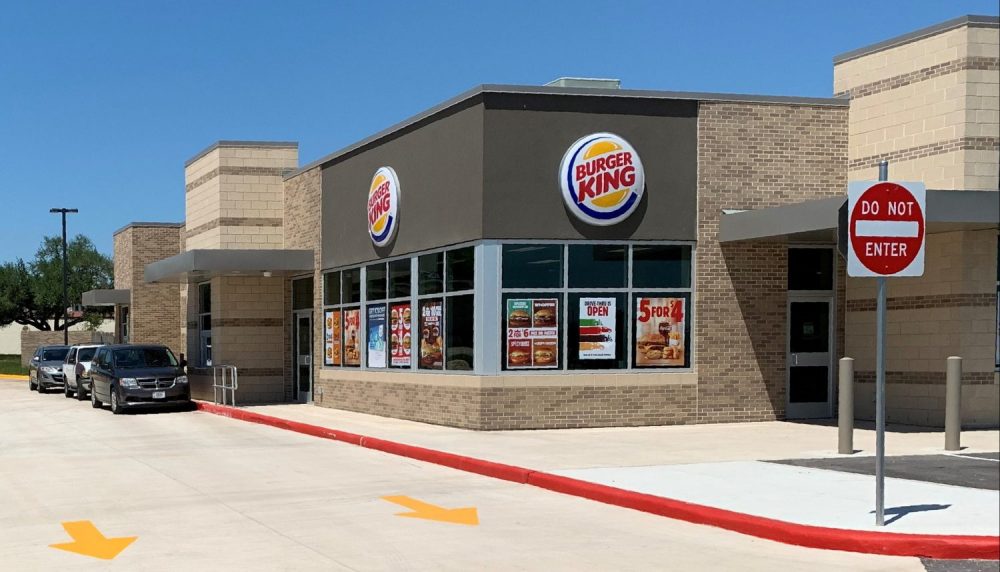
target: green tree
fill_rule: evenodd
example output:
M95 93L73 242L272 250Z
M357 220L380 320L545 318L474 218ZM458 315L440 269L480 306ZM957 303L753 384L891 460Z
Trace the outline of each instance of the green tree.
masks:
M16 323L33 327L39 330L61 330L85 320L86 318L65 318L62 297L62 258L61 237L45 237L33 260L29 265L20 259L0 265L0 326ZM89 238L78 234L67 245L68 272L67 287L69 304L79 303L83 292L94 289L110 288L113 283L113 264L110 258L98 252Z

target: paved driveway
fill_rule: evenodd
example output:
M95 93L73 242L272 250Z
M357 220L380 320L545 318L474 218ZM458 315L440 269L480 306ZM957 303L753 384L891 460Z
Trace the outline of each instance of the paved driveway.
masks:
M23 383L0 382L0 569L7 570L145 569L150 570L541 570L924 570L919 559L871 556L799 548L689 524L320 439L197 412L113 415L60 395L29 393ZM96 560L47 546L69 540L60 522L90 520L106 535L139 537L113 561ZM405 509L380 499L388 495L403 495L446 507L477 507L480 525L466 526L394 516Z

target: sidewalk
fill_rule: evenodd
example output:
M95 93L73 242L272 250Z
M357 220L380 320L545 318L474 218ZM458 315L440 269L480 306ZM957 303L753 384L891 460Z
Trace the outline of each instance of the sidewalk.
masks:
M800 533L845 537L829 546L852 551L858 536L865 546L886 536L897 539L913 535L954 535L947 539L978 537L979 548L996 544L1000 553L1000 492L917 480L886 478L887 526L875 528L873 476L820 468L771 463L772 460L836 458L837 427L830 425L785 422L598 429L478 432L305 405L241 407L239 410L349 433L335 438L351 442L359 435L390 444L363 445L397 453L408 445L430 450L425 458L439 452L526 469L543 480L568 478L569 485L539 487L755 534L753 527L789 528L781 533L768 532L757 535L793 543ZM953 458L943 455L944 433L904 426L887 433L886 447L890 455L939 455L943 462ZM963 454L994 452L1000 449L1000 431L968 431L962 434ZM856 429L854 446L861 451L851 457L873 456L874 430ZM935 538L912 536L914 556ZM646 510L644 503L667 499L668 510ZM615 491L633 494L633 501L608 501ZM690 506L701 510L711 518L685 518ZM996 466L1000 472L1000 462L984 458L967 460ZM587 493L589 484L599 493Z

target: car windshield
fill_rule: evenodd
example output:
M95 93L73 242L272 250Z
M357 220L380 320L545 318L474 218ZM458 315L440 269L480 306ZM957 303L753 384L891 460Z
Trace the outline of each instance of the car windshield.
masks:
M41 360L44 361L63 361L68 353L70 348L52 348L52 349L43 349Z
M129 369L140 368L169 367L176 367L177 363L176 359L170 350L166 348L128 348L126 349L119 349L114 351L114 361L117 368Z
M77 361L82 362L88 361L92 361L97 348L83 348L79 350Z

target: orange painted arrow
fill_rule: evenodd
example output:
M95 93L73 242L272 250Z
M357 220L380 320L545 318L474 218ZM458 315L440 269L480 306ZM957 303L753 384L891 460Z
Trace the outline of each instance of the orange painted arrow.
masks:
M477 510L473 507L449 509L417 500L407 496L386 496L381 499L406 507L413 512L397 513L396 516L425 519L456 524L475 526L479 524Z
M107 538L88 520L82 521L62 522L62 526L74 540L74 542L51 544L50 547L77 553L82 555L109 560L114 558L134 541L138 537L129 537Z

